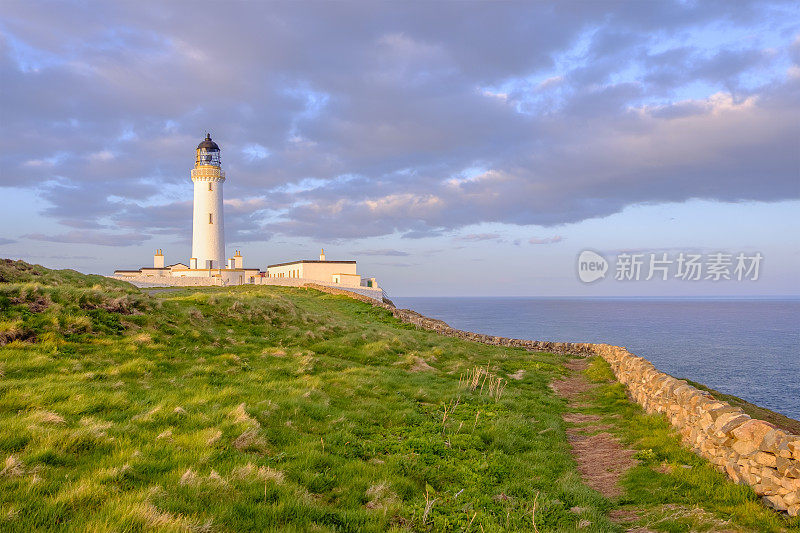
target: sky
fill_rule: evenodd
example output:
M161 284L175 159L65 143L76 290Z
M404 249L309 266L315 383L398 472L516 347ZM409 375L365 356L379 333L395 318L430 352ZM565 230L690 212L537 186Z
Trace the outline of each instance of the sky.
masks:
M209 131L222 150L227 251L241 250L249 267L315 257L323 246L329 259L358 259L360 273L376 276L391 296L800 296L800 5L795 2L698 1L464 2L52 2L4 0L0 27L0 256L99 274L151 265L153 250L163 248L168 263L187 262L191 248L191 171L196 146ZM715 255L760 257L757 279L679 279L677 271L646 281L648 262L665 254L674 270L679 254L698 254L706 269ZM581 282L577 257L588 249L608 260L608 274L592 283ZM641 279L616 279L621 254L640 255L644 263Z

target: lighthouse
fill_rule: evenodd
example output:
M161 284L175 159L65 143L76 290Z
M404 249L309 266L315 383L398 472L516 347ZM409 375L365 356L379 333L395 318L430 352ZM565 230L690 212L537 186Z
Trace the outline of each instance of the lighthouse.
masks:
M184 286L197 286L259 284L297 285L299 280L335 285L337 289L351 290L383 301L384 295L375 278L364 278L356 272L356 260L327 260L324 248L320 250L319 260L302 260L269 265L265 273L258 268L248 268L244 266L244 257L239 249L226 262L225 249L223 199L223 187L226 177L221 167L220 147L207 134L204 140L197 146L195 164L190 173L194 188L192 245L192 255L187 266L183 262L167 264L163 250L159 248L155 251L152 267L144 267L134 270L115 270L113 277L145 286L161 285ZM282 278L294 278L289 281Z
M191 178L194 186L192 255L189 268L211 269L225 267L224 219L223 214L223 185L225 181L225 174L222 170L219 146L207 134L205 139L197 146L195 166L191 171Z

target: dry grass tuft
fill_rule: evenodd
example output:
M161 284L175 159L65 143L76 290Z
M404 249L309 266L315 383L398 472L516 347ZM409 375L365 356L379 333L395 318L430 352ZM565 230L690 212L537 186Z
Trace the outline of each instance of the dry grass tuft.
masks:
M186 516L179 514L174 514L160 510L150 503L144 503L136 507L134 514L149 527L158 530L171 530L201 532L211 531L211 522L210 520L202 524L191 520Z
M172 435L172 431L171 429L167 429L158 435L156 438L160 440L161 439L171 439Z
M299 358L298 363L298 368L296 372L298 375L307 373L313 371L314 366L315 358L309 355L304 355Z
M412 356L413 362L409 370L412 372L423 372L435 371L436 369L428 364L425 360L418 356Z
M4 467L0 473L0 477L21 477L24 473L24 466L22 462L12 455L11 455L6 459Z
M266 448L266 442L258 435L258 431L253 428L247 430L234 440L233 443L234 448L240 451L256 451L263 452Z
M271 468L267 466L261 466L257 468L253 464L249 462L245 466L234 468L231 474L233 477L244 480L251 478L257 479L263 482L269 481L273 481L277 484L283 483L285 478L283 472Z
M696 524L698 526L702 526L702 531L737 531L733 528L732 519L725 520L718 517L712 513L700 507L695 507L691 508L687 506L678 504L665 504L650 512L646 518L646 527L657 527L674 520L679 520Z
M249 415L246 410L246 406L245 403L241 403L233 410L230 413L236 423L243 423L252 426L256 427L260 427L260 423Z
M107 496L103 488L92 482L87 480L82 480L75 483L70 484L64 489L59 492L55 498L55 501L73 506L90 506L103 500Z
M12 522L16 520L19 515L19 509L15 507L11 507L6 511L0 509L0 521Z
M147 421L151 420L153 416L161 410L161 406L157 405L148 412L133 416L131 419L133 421Z
M365 496L368 500L364 507L371 509L379 509L386 510L396 505L399 501L398 497L396 494L389 490L387 481L372 486L366 491Z
M208 481L215 484L220 485L227 485L227 481L214 470L212 470L209 475L208 477Z
M508 382L507 380L491 372L488 363L485 368L477 366L460 375L459 380L459 388L465 388L472 392L478 390L480 395L485 393L492 399L499 400Z
M263 481L271 480L278 484L283 483L285 478L284 473L281 471L271 468L267 466L260 466L256 474L257 478Z
M524 369L519 369L518 371L512 374L509 374L508 377L515 380L520 380L524 377L525 371Z
M92 417L82 417L79 422L92 436L98 438L106 436L106 430L114 425L110 422L104 422Z
M133 341L140 344L151 343L152 339L151 335L147 333L141 333L133 337Z
M218 429L212 429L210 435L206 441L206 446L211 446L218 442L222 436L222 432Z
M394 364L396 365L405 367L410 373L429 372L434 372L437 370L428 364L422 357L415 355L409 355Z
M423 524L427 524L427 518L431 510L438 499L436 498L431 498L431 495L427 486L426 485L425 500L426 500L425 507L422 519Z
M60 415L54 412L46 411L36 411L32 416L35 420L41 423L50 424L61 424L65 422L65 419Z
M197 482L197 476L191 468L187 469L180 479L180 485L195 485Z

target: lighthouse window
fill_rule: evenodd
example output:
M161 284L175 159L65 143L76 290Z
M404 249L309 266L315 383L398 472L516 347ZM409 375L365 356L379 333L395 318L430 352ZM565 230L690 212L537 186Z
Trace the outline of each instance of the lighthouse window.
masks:
M213 224L213 214L211 213L209 213L209 224Z
M208 191L212 191L213 190L212 188L212 184L210 181L208 184Z

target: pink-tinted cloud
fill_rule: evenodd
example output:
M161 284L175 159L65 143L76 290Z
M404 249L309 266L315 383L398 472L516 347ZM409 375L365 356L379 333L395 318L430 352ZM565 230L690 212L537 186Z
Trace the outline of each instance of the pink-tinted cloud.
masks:
M533 237L528 240L529 244L536 245L553 244L561 242L564 240L561 235L556 235L552 237L542 238Z

